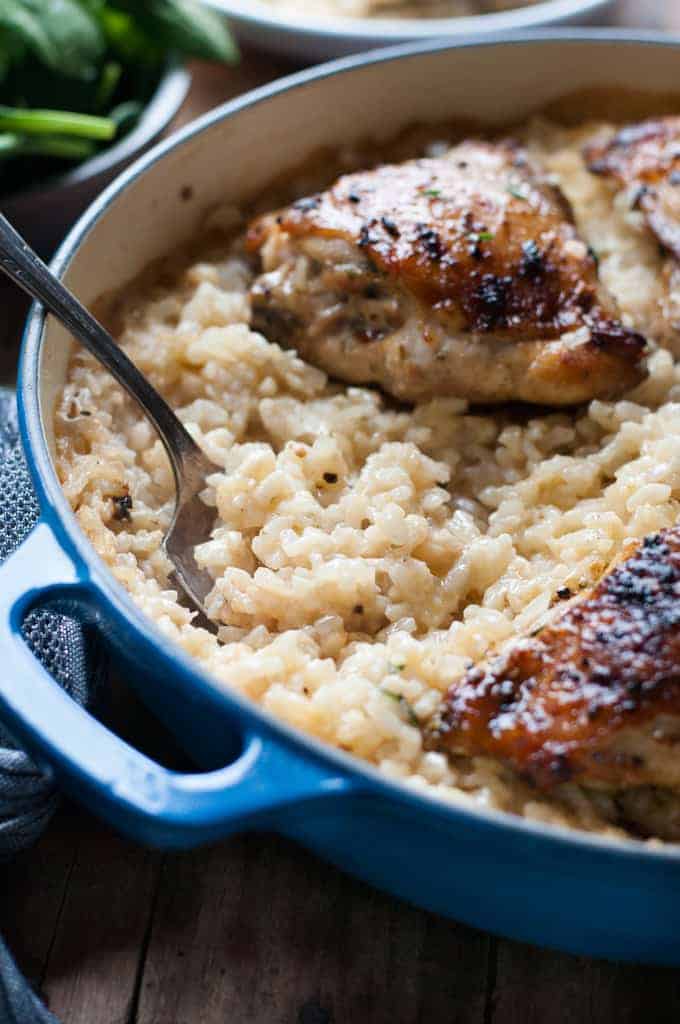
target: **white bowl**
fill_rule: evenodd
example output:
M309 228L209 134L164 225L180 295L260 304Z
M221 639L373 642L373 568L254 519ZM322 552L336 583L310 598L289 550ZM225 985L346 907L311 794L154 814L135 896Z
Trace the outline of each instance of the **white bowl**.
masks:
M585 24L600 18L615 5L616 0L546 0L523 7L485 15L438 19L388 18L354 19L287 15L277 11L265 0L207 0L213 7L227 15L240 40L286 56L311 61L317 61L399 43L422 40L459 39L463 36L505 32L573 23Z

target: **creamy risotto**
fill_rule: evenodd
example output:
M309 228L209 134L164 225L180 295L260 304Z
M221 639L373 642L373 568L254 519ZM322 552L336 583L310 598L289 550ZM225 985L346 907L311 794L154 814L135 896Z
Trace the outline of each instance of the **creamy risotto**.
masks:
M287 722L378 766L385 775L451 800L505 809L536 819L596 830L618 830L619 810L613 796L568 784L543 797L494 761L423 751L420 726L433 713L449 685L490 650L539 626L564 587L576 593L596 580L627 541L677 523L680 510L680 376L669 351L654 352L647 381L620 401L560 412L529 410L470 411L461 400L440 399L413 407L397 407L375 390L343 386L252 330L247 292L252 273L239 236L237 210L222 210L211 225L236 230L230 241L206 246L203 256L154 286L124 297L117 316L121 344L174 408L216 465L204 498L215 510L215 529L195 553L215 581L208 612L222 623L217 637L199 627L168 582L170 567L160 548L172 509L173 487L168 462L152 428L88 354L76 350L57 415L58 471L79 522L106 564L143 610L226 688L236 689ZM613 200L605 182L586 172L579 153L596 126L575 130L536 121L528 131L530 146L549 165L574 207L579 229L599 254L601 274L631 322L658 300L661 257L636 212Z
M313 4L306 0L269 0L270 4L282 12L309 16L330 16L356 18L369 17L426 17L439 18L480 15L515 8L529 6L538 0L316 0Z

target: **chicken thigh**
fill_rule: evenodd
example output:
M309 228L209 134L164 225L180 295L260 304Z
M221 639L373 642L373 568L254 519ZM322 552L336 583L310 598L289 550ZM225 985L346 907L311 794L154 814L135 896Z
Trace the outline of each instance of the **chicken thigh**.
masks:
M647 228L656 237L661 249L661 278L663 285L658 308L641 327L649 337L680 355L680 116L669 116L628 126L617 133L596 140L585 148L584 157L589 171L609 180L615 192L621 193L630 210L639 211Z
M650 227L666 250L680 261L680 117L667 117L626 127L611 138L594 142L586 148L585 156L590 172L612 178L617 184L630 190L632 207L642 211Z
M620 323L615 303L599 283L596 261L576 232L567 202L530 161L525 151L513 142L468 141L439 156L347 175L325 192L297 201L284 210L258 218L249 228L248 249L259 258L261 272L251 290L254 326L270 339L292 347L332 375L352 383L375 383L401 400L420 401L437 396L457 396L478 404L516 400L557 405L617 396L644 378L645 339Z
M511 643L506 651L486 665L474 669L452 687L428 730L428 744L456 753L498 757L542 790L572 779L585 785L618 789L648 785L680 790L680 526L648 537L635 551L609 571L587 597L578 597L536 636Z

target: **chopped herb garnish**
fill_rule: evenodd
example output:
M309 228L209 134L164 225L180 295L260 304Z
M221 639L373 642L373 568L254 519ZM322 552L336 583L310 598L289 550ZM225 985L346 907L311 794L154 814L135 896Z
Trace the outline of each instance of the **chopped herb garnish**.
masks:
M403 698L402 699L402 704L408 716L409 722L412 726L419 727L419 721L410 703Z
M478 233L474 236L477 240L482 241L491 241L494 237L493 233L488 231L483 231Z
M434 188L429 188L424 190L423 194L429 197L434 198L439 198L441 195L441 190Z
M419 721L414 711L412 706L406 698L401 695L385 689L380 690L383 695L397 703L406 715L410 724L417 727L419 726Z

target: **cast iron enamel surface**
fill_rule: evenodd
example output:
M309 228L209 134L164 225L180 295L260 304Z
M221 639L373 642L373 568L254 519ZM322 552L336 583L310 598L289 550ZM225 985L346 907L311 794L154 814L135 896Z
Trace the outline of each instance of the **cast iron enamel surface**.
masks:
M105 568L81 532L62 493L52 465L41 420L38 384L44 323L40 308L32 309L22 353L20 406L23 436L43 512L42 524L0 571L0 643L6 668L0 677L0 703L13 729L43 760L53 766L70 792L123 831L153 845L191 845L249 826L273 828L295 838L337 864L380 887L427 908L506 935L583 954L670 964L680 963L680 895L680 851L551 828L494 811L448 805L386 780L374 768L284 726L235 693L226 693L145 618ZM134 751L66 698L30 655L18 636L23 611L57 595L66 597L97 621L134 687L208 772L187 777L170 773ZM73 229L53 262L54 271L62 275L88 233L121 191L132 187L145 170L210 127L289 89L314 87L322 92L324 79L362 67L366 60L354 58L302 74L259 90L204 117L139 161L110 187ZM632 34L573 33L559 36L568 45L637 40ZM372 60L426 59L445 47L410 47L380 54ZM679 46L660 36L640 36L639 46ZM498 42L462 45L498 46Z

